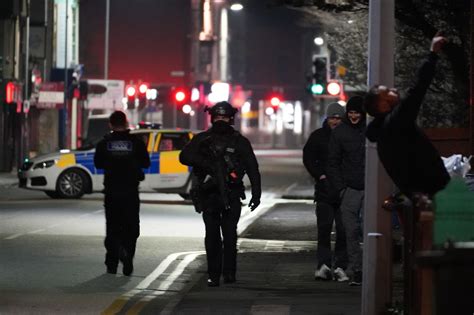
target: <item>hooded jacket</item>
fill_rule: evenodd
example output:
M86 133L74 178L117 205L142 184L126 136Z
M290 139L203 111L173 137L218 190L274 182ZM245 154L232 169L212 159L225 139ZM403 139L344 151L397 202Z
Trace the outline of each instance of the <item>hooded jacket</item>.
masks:
M337 192L331 184L327 177L328 177L327 172L328 147L330 136L332 131L327 122L327 120L325 120L322 127L312 132L303 149L303 163L307 170L314 179L315 181L315 201L322 201L330 203L337 202ZM321 175L326 175L326 179L320 179Z
M406 95L394 109L386 115L377 117L368 125L367 138L372 142L376 142L379 158L388 174L400 190L407 195L417 192L426 193L432 195L446 186L450 179L439 154L428 138L416 124L416 120L424 97L434 75L436 62L438 57L432 52L422 64L419 70L413 87L408 90Z
M333 130L329 141L328 162L327 170L329 179L335 188L339 192L348 187L358 190L364 190L365 176L365 141L366 121L361 102L357 102L358 105L353 107L348 103L346 110L346 116L342 123ZM348 117L348 111L355 110L361 112L361 117L358 123L354 125L350 121Z

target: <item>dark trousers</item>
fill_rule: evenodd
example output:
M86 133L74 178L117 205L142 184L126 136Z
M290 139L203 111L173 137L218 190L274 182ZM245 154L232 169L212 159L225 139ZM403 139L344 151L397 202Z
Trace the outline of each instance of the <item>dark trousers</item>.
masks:
M363 216L364 196L364 190L356 190L348 187L346 188L342 197L341 206L342 219L343 221L346 234L347 249L349 261L351 268L354 273L362 271L362 249L360 244L362 239Z
M219 279L221 274L235 276L236 271L237 247L237 225L240 218L241 210L241 203L239 198L233 198L230 204L230 210L225 210L220 207L217 199L215 203L209 203L214 205L203 212L203 217L206 232L205 239L205 245L207 257L208 269L209 277L215 280Z
M331 268L333 264L331 245L331 235L333 224L335 221L336 231L336 239L334 255L334 268L339 267L343 269L347 269L347 260L348 262L346 243L346 237L341 214L340 208L336 205L324 202L325 201L318 201L316 208L318 236L318 249L317 247L318 269L324 264Z
M117 266L119 259L120 251L125 250L127 254L133 258L135 253L136 243L140 233L139 220L139 210L140 204L138 191L129 193L106 193L104 203L106 219L106 235L104 243L106 250L106 254L105 265L112 267Z

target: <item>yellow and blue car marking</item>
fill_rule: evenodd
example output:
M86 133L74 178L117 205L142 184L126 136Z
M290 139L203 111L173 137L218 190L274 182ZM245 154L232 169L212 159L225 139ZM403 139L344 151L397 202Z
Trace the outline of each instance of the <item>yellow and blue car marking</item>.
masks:
M169 174L186 173L190 172L190 168L180 163L179 162L179 155L180 151L171 151L167 152L153 152L150 156L150 167L143 170L145 174ZM89 152L85 153L68 154L69 156L64 158L64 161L62 162L63 155L58 162L58 167L60 164L65 166L80 165L87 169L92 175L100 175L104 173L104 170L95 168L94 163L94 152Z

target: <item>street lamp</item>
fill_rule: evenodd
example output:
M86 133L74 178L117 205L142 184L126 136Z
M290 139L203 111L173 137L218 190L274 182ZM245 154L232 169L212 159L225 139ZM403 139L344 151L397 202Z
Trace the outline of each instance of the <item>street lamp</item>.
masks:
M240 3L233 3L230 7L231 10L234 11L241 11L243 9L243 5Z
M324 40L323 38L318 36L319 37L315 37L314 39L314 43L318 46L322 46L324 44Z

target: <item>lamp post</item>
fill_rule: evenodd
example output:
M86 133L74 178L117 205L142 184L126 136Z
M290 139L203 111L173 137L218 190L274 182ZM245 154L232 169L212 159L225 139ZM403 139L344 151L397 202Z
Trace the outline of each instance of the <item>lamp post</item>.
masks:
M106 0L106 6L105 27L105 38L104 59L104 79L107 80L108 78L109 48L109 39L110 9L110 0Z

